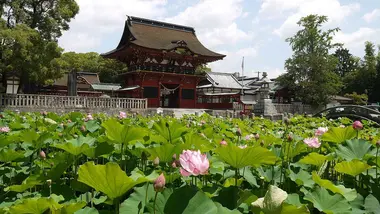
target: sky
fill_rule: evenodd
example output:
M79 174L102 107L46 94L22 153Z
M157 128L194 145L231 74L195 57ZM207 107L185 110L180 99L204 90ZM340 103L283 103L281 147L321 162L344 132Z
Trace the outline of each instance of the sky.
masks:
M227 55L223 60L209 64L213 72L241 73L242 59L244 55L244 76L257 76L259 72L267 72L269 77L274 78L285 72L284 65L285 60L292 56L292 51L289 45L285 40L295 34L299 28L296 23L302 17L312 14L327 15L330 21L325 25L325 29L338 27L342 29L334 36L334 41L342 43L355 55L360 57L364 56L364 42L369 41L380 45L380 0L77 0L80 7L80 12L70 24L70 30L66 31L59 41L60 45L67 51L104 53L114 49L119 43L127 16L134 16L194 27L197 37L207 48L216 52Z

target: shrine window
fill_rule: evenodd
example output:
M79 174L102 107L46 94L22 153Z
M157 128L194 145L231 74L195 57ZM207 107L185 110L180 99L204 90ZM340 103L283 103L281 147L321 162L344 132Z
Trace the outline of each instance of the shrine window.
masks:
M156 87L144 87L144 91L143 92L144 98L158 98L158 88Z
M195 96L195 94L194 89L182 89L182 99L190 100L194 100Z

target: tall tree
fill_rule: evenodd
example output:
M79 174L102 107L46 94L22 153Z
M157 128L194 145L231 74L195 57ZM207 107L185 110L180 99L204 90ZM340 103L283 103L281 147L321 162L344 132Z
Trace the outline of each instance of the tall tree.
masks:
M79 7L75 0L3 0L1 15L6 21L8 29L14 27L18 24L24 24L38 31L44 39L51 40L55 40L61 36L63 31L69 30L69 23L79 11Z
M211 68L206 65L200 65L196 68L195 73L197 75L205 75L207 73L212 71Z
M116 76L127 71L127 65L118 61L112 59L108 59L104 58L97 53L94 52L84 53L67 52L67 53L62 54L62 56L53 60L52 63L55 69L53 70L59 70L61 74L66 73L73 71L83 71L87 72L98 73L101 82L116 83L120 82L120 78Z
M348 49L344 48L339 48L335 51L334 55L338 60L338 62L336 70L335 70L338 75L342 77L343 77L348 73L355 71L358 67L358 60L356 60L354 56L350 53Z
M322 25L328 21L327 16L310 15L302 18L297 24L303 28L292 37L287 39L291 46L293 51L292 57L285 61L285 67L288 72L278 79L278 80L281 85L287 87L295 97L297 99L303 102L317 106L326 104L332 95L336 95L340 91L342 84L340 78L335 72L338 62L337 58L329 53L332 49L342 46L333 42L333 35L340 30L338 28L330 29L326 31L322 30Z
M44 83L61 75L58 70L54 70L51 66L51 61L61 55L63 50L58 46L57 39L61 36L63 31L69 29L68 23L78 13L79 8L75 0L4 0L0 2L1 7L0 12L1 17L0 24L0 65L3 84L8 72L13 72L21 78L21 85L31 82L38 83Z

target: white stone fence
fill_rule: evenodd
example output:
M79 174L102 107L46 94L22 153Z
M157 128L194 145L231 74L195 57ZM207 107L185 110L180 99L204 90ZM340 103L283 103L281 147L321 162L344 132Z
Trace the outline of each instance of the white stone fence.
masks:
M59 109L72 108L83 109L109 108L126 109L147 109L148 103L147 99L127 98L109 98L93 97L71 96L42 95L32 94L0 94L0 107L5 108L9 107L12 108L36 108Z
M316 112L317 111L310 106L311 105L297 104L282 104L274 103L274 105L276 109L279 114L285 113L298 114L304 114L304 113L308 114L312 114Z

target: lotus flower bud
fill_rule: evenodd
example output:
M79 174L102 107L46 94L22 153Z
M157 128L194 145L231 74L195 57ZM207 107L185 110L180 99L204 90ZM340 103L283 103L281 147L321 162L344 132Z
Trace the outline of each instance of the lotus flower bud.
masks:
M46 159L46 155L44 151L42 149L39 154L41 158L45 160Z
M285 125L290 125L290 121L288 117L285 117L283 121L284 121Z
M80 129L80 130L84 132L85 130L86 132L86 128L83 124Z
M241 129L239 128L237 128L236 133L239 137L240 136L242 135Z
M161 174L154 182L154 190L157 192L162 192L164 190L165 184L166 182L165 177L162 172Z
M373 140L373 136L369 136L369 141L372 141Z
M345 128L345 126L343 125L338 126L341 128Z
M359 121L355 121L352 126L353 126L353 127L355 130L359 130L363 129L363 124Z
M157 166L159 165L160 161L158 157L157 157L153 160L153 164Z
M224 146L228 144L223 138L222 141L221 140L220 145Z
M71 123L72 123L72 121L70 119L66 122Z
M52 181L51 179L50 179L46 181L48 186L51 187Z
M263 147L264 147L265 144L263 140L260 142L260 146Z
M58 133L58 136L61 137L64 135L62 133Z
M290 135L288 135L287 139L289 142L293 140L293 137Z
M176 161L173 161L174 162L170 165L174 168L177 168Z
M380 140L379 140L376 142L376 145L379 149L380 145Z
M257 141L260 137L261 136L257 133L258 134L254 134L256 135L254 136Z
M172 159L175 160L177 159L176 154L173 154Z

